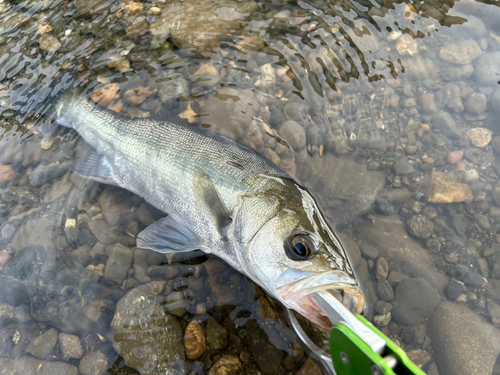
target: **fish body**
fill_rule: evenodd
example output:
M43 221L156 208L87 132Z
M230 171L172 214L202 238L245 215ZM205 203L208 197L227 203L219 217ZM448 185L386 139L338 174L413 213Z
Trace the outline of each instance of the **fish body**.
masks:
M69 96L62 99L57 106L58 123L75 129L96 151L78 165L77 171L99 181L117 185L143 197L147 202L169 214L138 234L137 246L163 252L201 250L216 255L263 287L273 297L319 324L327 326L326 320L309 296L314 290L327 289L356 313L363 309L364 297L358 286L344 249L328 225L311 195L287 174L264 157L253 150L215 133L175 124L147 119L125 119L100 108L93 103L79 96Z

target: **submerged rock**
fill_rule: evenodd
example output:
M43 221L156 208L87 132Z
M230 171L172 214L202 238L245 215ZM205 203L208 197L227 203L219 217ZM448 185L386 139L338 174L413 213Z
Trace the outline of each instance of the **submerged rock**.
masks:
M0 367L5 374L14 375L78 375L79 373L77 367L67 363L59 362L43 361L29 356L25 356L14 360L9 358L0 358Z
M442 302L430 319L427 331L432 341L436 361L441 375L476 375L491 374L500 351L500 331L491 325L483 318L464 305L460 305L449 302Z
M439 58L454 64L458 64L462 65L470 63L482 55L482 51L476 41L469 39L471 40L462 41L459 43L447 44L443 47L441 49L439 53Z
M401 324L408 325L416 325L424 323L429 316L433 313L435 309L441 301L440 297L436 290L425 280L420 278L411 278L402 281L398 284L395 291L396 295L391 312L394 321Z

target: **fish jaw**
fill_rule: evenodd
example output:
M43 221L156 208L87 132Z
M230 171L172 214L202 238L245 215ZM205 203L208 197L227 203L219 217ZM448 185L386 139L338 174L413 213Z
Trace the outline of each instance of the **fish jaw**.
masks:
M296 311L313 322L326 329L330 329L333 324L311 296L315 293L321 291L325 291L331 294L353 313L362 313L365 307L365 298L363 293L357 284L356 279L341 271L331 271L315 274L293 270L286 275L287 271L279 278L283 281L290 280L291 282L282 285L274 290L275 294L285 306Z

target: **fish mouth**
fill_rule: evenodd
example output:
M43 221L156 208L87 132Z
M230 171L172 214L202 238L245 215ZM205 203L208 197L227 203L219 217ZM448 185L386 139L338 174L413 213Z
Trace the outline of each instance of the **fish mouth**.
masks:
M355 279L340 271L328 272L307 276L297 281L287 284L275 289L275 293L285 306L296 311L313 322L326 329L331 329L332 323L325 313L312 297L316 292L326 292L331 294L353 313L362 313L365 307L365 298Z

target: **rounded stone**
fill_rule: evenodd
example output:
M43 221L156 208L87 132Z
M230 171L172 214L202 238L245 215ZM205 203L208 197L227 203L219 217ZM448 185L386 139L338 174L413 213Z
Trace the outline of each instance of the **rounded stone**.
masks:
M424 239L428 238L432 235L434 227L433 223L424 216L422 215L413 215L410 219L408 225L409 225L410 233L415 237Z
M407 325L418 325L423 323L433 312L441 300L438 293L425 279L417 278L411 278L402 281L397 285L395 293L396 297L393 304L393 308L391 311L393 319L396 323Z
M206 350L206 341L205 334L201 325L199 322L192 320L186 328L184 336L184 343L186 351L186 355L188 359L195 360L202 356Z
M475 114L479 114L483 113L486 109L487 105L487 100L485 94L473 92L467 96L465 100L464 105L465 109L470 112Z
M109 367L108 359L106 355L99 351L94 352L86 353L84 357L80 360L79 370L82 375L100 375L106 373Z
M306 144L306 132L304 128L295 121L289 120L282 124L279 130L279 134L281 138L282 138L297 152L301 151L305 148Z
M209 372L209 375L243 375L243 367L238 357L233 355L223 355L212 367Z

